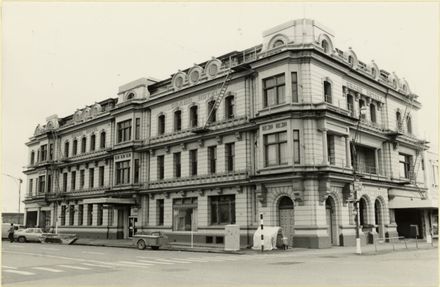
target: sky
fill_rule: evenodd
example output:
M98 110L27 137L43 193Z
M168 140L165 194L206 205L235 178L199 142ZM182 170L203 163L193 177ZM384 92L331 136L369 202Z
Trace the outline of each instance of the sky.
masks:
M406 78L412 91L417 94L423 106L418 115L418 130L422 138L426 138L436 151L438 144L439 3L382 3L378 2L360 3L263 3L259 2L249 3L111 3L29 3L4 2L2 14L2 120L1 155L2 212L18 212L18 183L3 173L24 179L22 187L22 200L27 189L26 177L22 172L28 161L28 152L25 144L32 135L37 124L45 124L45 118L56 113L61 117L69 115L78 109L116 95L119 86L142 77L167 78L180 69L184 69L234 50L241 50L262 43L262 31L287 21L304 17L314 19L335 32L335 47L344 50L351 46L360 60L366 63L374 60L380 68L397 74L401 78Z

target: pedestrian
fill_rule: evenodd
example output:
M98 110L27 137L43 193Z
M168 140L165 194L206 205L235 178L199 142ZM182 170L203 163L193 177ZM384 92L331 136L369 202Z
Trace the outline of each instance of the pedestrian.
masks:
M14 225L15 224L11 223L11 226L8 232L8 237L11 243L14 242L14 232L15 230Z

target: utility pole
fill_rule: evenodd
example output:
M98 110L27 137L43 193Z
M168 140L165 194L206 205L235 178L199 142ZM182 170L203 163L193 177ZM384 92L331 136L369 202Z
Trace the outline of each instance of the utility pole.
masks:
M5 173L2 174L6 176L7 176L15 180L18 184L19 197L18 198L18 210L17 221L19 225L21 224L20 220L21 206L21 185L23 181L22 179Z

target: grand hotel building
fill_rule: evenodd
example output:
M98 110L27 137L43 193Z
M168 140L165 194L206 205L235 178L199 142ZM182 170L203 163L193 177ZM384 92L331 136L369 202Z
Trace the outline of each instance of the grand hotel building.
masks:
M266 225L282 226L291 245L314 248L354 244L355 220L353 201L353 176L360 178L358 195L362 239L408 233L409 224L418 224L422 233L427 231L426 199L428 195L421 166L426 143L417 136L417 114L420 104L406 81L382 69L374 61L363 63L350 48L344 51L334 48L334 33L313 20L299 19L282 24L264 32L261 44L242 51L235 51L177 72L167 79L141 78L120 87L117 97L93 104L66 117L50 116L44 125L38 125L29 142L29 161L27 168L26 225L56 228L58 232L75 233L82 237L105 238L130 238L135 232L164 231L172 242L188 242L192 233L196 244L224 244L224 225L233 223L240 226L242 247L251 245L253 234L259 223L259 214L263 212ZM419 202L416 209L407 209L409 202Z

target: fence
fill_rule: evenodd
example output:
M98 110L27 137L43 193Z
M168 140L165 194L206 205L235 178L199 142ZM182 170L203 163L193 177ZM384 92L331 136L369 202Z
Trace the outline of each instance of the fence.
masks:
M415 242L415 245L416 249L419 249L419 241L417 237L413 240L409 240L406 238L402 236L398 237L392 237L376 238L374 241L374 246L376 254L378 251L378 243L381 244L379 243L391 244L394 252L396 249L396 245L399 244L403 243L405 245L405 249L408 249L408 245L412 243L413 242ZM434 244L432 239L431 242L431 246L434 247Z

